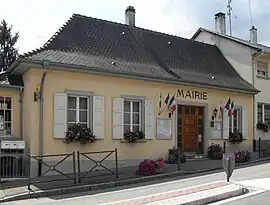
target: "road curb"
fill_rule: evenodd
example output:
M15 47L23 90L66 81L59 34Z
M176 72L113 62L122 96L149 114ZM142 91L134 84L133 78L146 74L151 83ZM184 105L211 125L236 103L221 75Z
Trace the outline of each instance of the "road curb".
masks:
M58 195L68 194L81 192L98 190L102 189L118 187L126 185L135 184L152 181L161 179L177 177L178 176L190 175L195 174L202 173L219 170L222 170L222 168L215 168L211 169L207 169L192 171L183 172L181 171L176 171L176 172L160 174L151 176L135 178L131 179L122 180L111 182L88 185L74 186L73 187L61 188L46 190L29 191L22 193L10 196L7 196L1 199L0 198L0 203L5 202L19 200L34 198L46 197ZM241 164L237 164L236 167L240 167L251 164L255 164L261 162L270 160L270 158L265 158L263 159L259 159L255 161L243 163Z
M244 187L240 187L236 190L233 190L218 194L210 196L196 200L188 202L181 203L178 205L202 205L206 204L213 203L224 200L235 197L245 194L248 192L248 189Z

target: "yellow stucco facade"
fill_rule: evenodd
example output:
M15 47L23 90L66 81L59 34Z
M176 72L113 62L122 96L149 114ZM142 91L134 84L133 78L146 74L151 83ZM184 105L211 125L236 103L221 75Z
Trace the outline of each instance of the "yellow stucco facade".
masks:
M219 108L221 100L225 101L230 97L233 99L235 104L244 107L248 114L248 128L246 139L241 146L252 149L253 120L252 103L252 94L225 91L214 89L180 85L160 83L148 82L142 80L138 80L116 77L105 76L74 72L65 71L48 70L47 73L44 86L44 147L43 154L52 154L69 153L75 151L85 152L118 149L119 153L119 159L142 159L152 157L166 156L169 149L176 145L177 128L176 113L172 118L172 138L160 140L156 139L156 119L158 116L158 107L160 92L162 92L164 97L168 92L176 94L177 89L190 90L194 90L207 93L207 99L186 99L178 96L176 102L185 104L194 103L202 103L207 105L208 109L206 125L210 124L213 108ZM54 92L63 92L68 89L91 92L95 95L104 97L104 139L97 140L96 143L87 145L83 147L78 143L65 144L62 139L56 139L53 135L53 127L54 113L53 102ZM121 140L112 139L112 99L123 95L145 96L146 100L152 100L154 107L154 139L141 143L130 144L121 142ZM43 71L40 69L30 69L24 76L23 119L23 137L28 143L32 154L39 154L39 103L33 100L33 94L40 81ZM206 143L216 142L222 145L223 140L211 140L208 135L203 137L209 139ZM15 103L13 118L17 119L18 108ZM14 123L14 133L18 132L18 119ZM18 93L11 93L15 99L14 103L18 101ZM162 115L167 116L166 110ZM210 125L205 127L210 130Z

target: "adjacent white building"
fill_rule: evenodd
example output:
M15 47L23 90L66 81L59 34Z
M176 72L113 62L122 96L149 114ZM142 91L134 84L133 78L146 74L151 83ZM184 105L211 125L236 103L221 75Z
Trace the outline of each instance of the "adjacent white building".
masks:
M254 97L254 130L253 134L254 140L254 147L258 146L257 140L260 138L265 141L261 144L265 147L270 147L270 131L269 134L257 129L257 123L261 122L268 125L270 124L270 93L269 95L270 87L269 73L270 55L270 47L258 43L257 30L253 25L249 31L250 35L250 39L246 40L231 36L226 33L226 15L220 12L215 15L215 31L203 28L199 28L196 33L192 37L193 40L216 45L242 78L257 88L261 92Z

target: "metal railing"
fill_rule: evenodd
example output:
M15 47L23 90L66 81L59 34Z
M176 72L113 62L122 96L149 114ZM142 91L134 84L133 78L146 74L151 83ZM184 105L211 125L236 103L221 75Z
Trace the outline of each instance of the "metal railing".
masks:
M74 184L76 184L76 171L75 152L67 154L65 154L45 155L39 156L35 156L29 155L30 166L29 167L28 188L28 190L31 190L31 185L35 183L42 183L56 181L69 180L73 180ZM40 170L40 167L42 167L44 171L43 172L41 171L40 175L32 178L31 173L31 165L33 161L37 163ZM62 162L68 162L68 164L70 164L71 171L66 172L67 168L67 167L63 166L63 168L59 167L64 163Z
M1 180L8 179L16 179L23 178L27 177L28 165L28 160L27 155L22 152L14 151L10 150L9 152L4 153L0 153L0 178Z
M77 154L78 172L78 180L80 184L82 182L80 181L84 178L88 177L90 173L94 172L96 169L96 168L100 167L112 174L116 176L115 177L116 181L119 177L118 168L118 158L117 149L116 149L109 151L92 152L80 153L78 150ZM108 157L112 155L113 154L114 154L114 158L115 170L109 168L103 164ZM85 172L81 172L81 164L82 158L87 159L85 160L90 161L95 164L93 165L95 166L87 166L87 171ZM100 154L107 154L100 160L93 159L93 155L97 155Z

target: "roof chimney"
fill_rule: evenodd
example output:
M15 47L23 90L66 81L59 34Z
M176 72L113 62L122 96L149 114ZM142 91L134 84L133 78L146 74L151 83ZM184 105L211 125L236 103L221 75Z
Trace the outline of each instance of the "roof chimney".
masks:
M135 26L135 8L132 6L128 6L126 10L125 11L125 23L128 25Z
M215 16L215 28L216 32L220 33L221 34L226 34L226 18L225 13L219 12L220 13L216 13Z
M257 30L253 25L252 28L248 31L250 31L250 42L254 44L257 44Z

